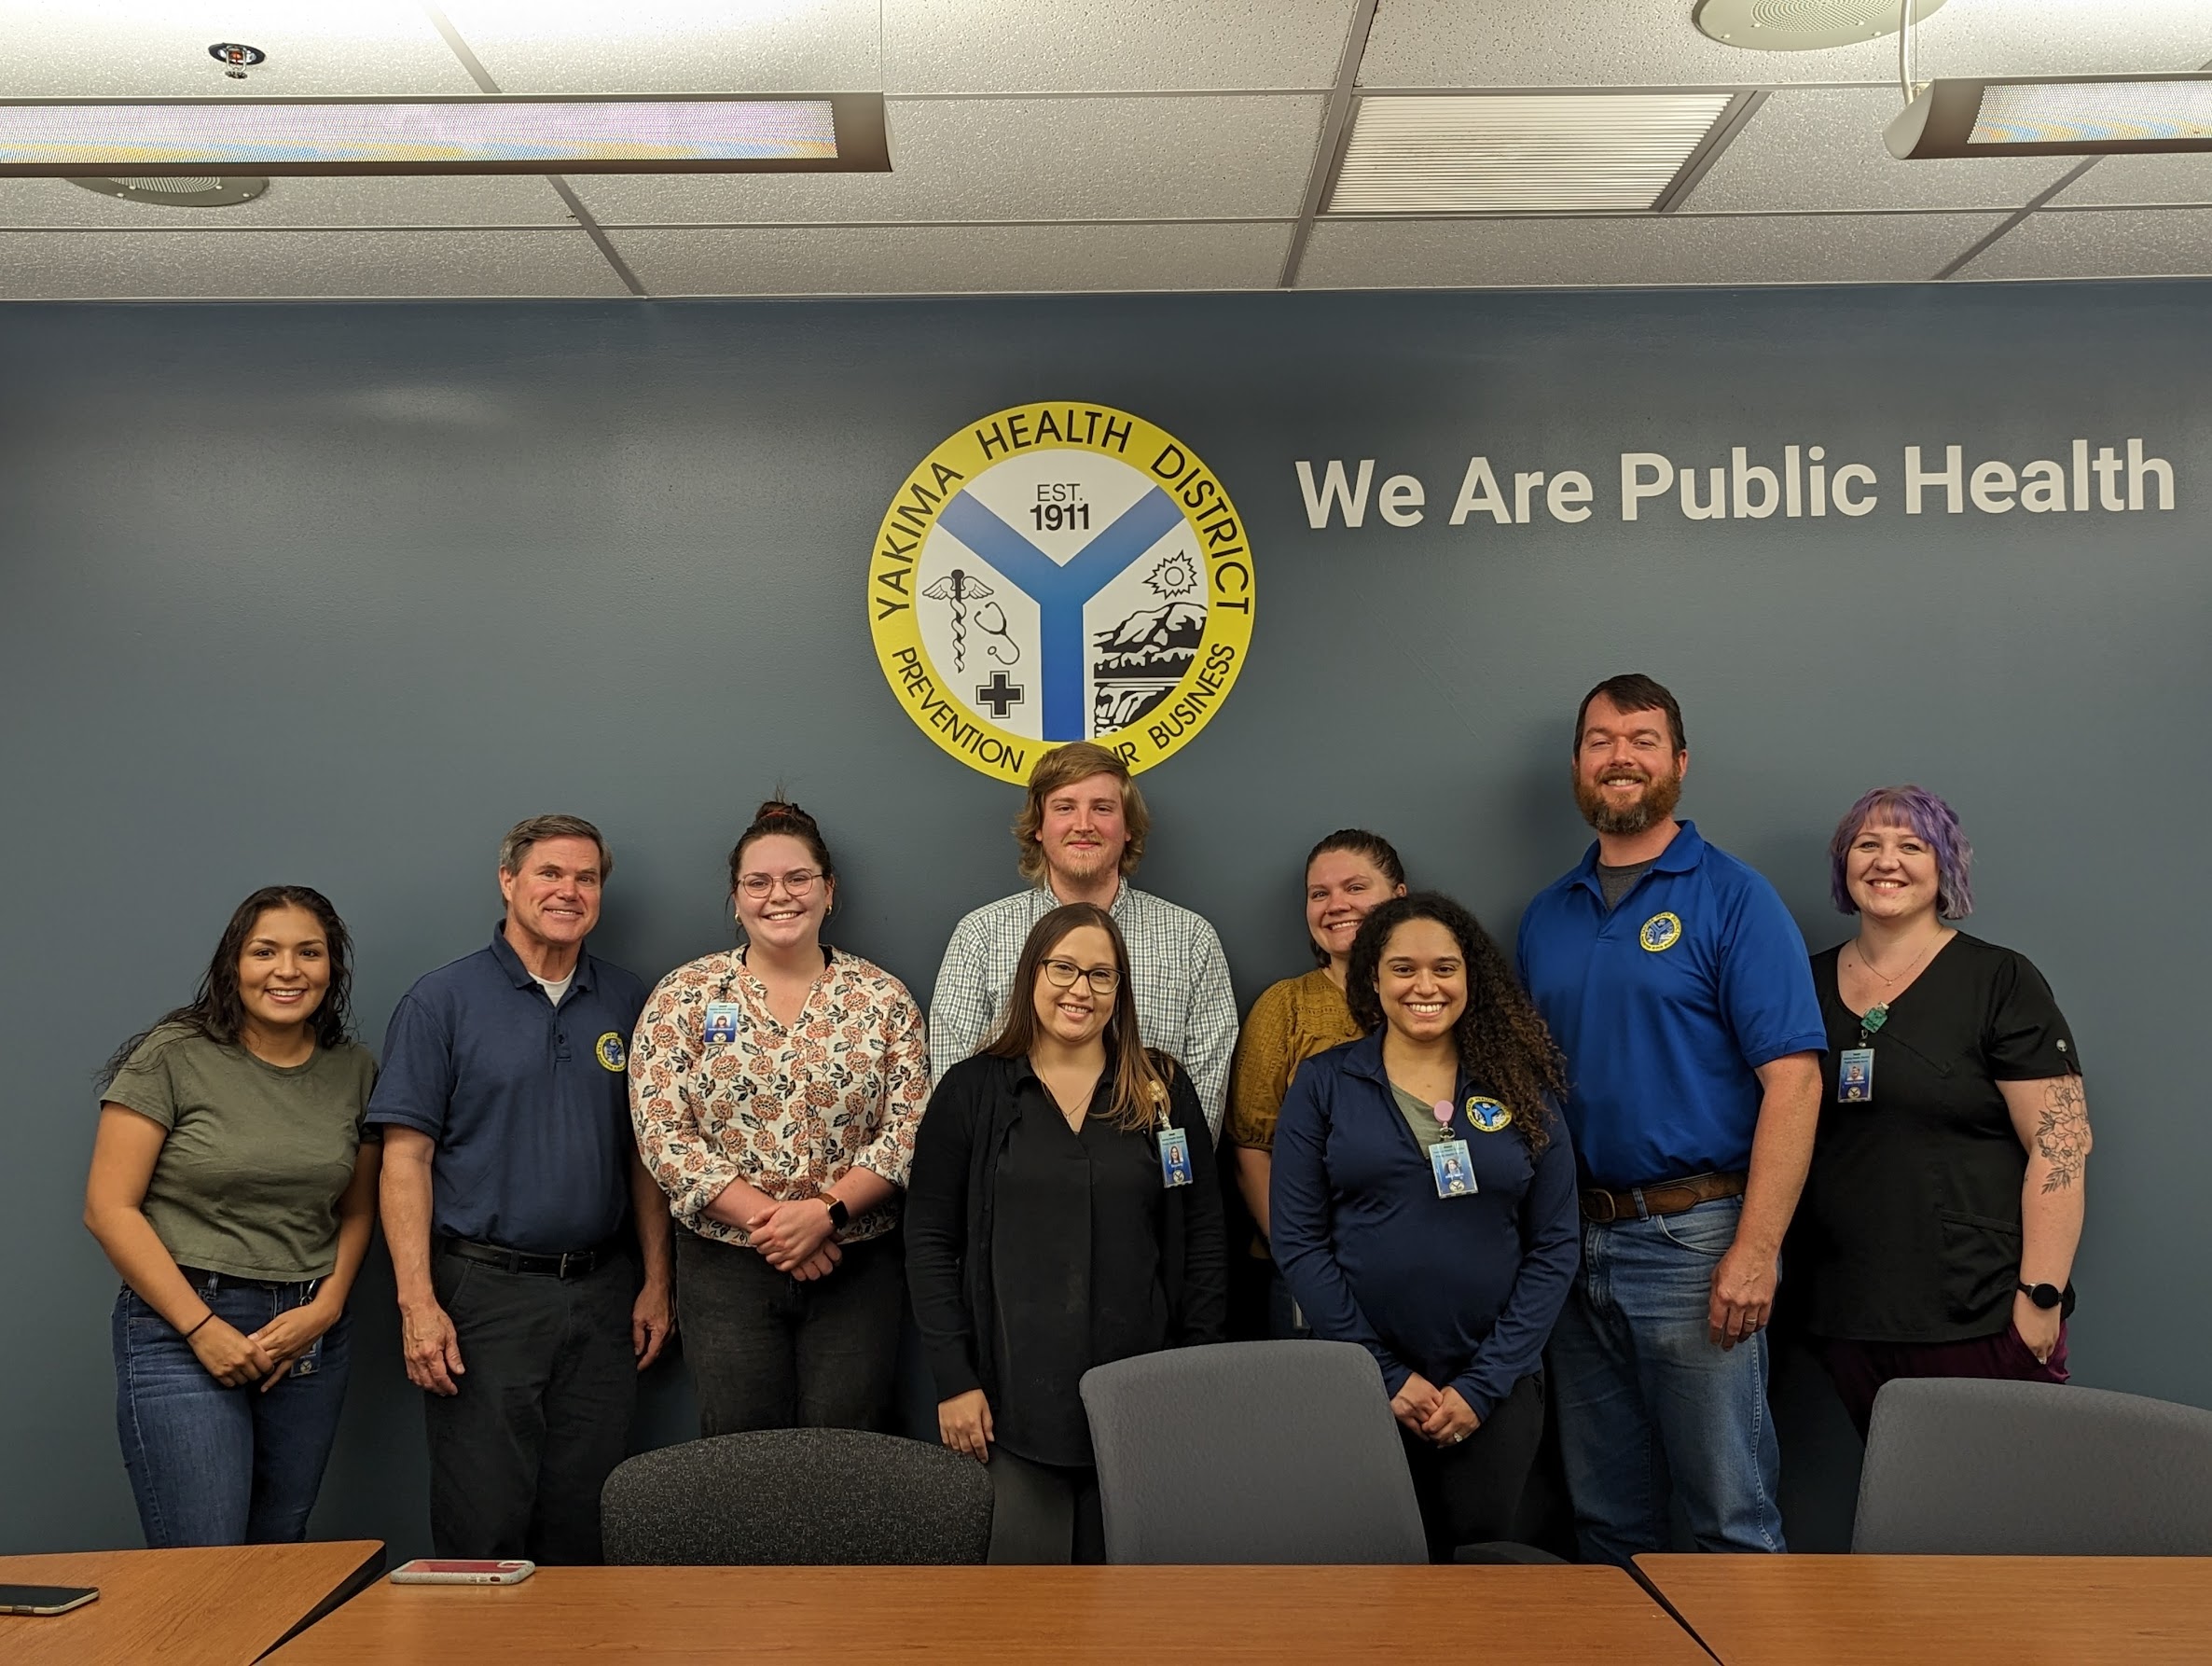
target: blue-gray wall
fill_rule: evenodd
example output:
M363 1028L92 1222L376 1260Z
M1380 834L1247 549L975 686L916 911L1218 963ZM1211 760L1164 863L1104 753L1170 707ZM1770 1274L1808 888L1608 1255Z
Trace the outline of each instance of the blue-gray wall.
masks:
M0 311L0 863L8 896L0 978L0 1266L8 1270L8 1368L0 1374L0 1551L138 1543L113 1430L106 1316L116 1280L77 1221L97 1062L119 1038L187 995L230 907L262 882L311 882L334 896L358 937L357 1011L371 1040L412 977L482 942L495 918L494 840L519 815L558 807L597 818L620 856L598 950L648 976L725 941L721 861L747 810L779 781L822 817L847 873L840 938L926 990L955 917L1012 885L1012 792L954 764L900 714L871 656L861 596L875 525L902 473L968 418L1031 398L1097 400L1143 413L1194 445L1237 494L1260 561L1258 627L1242 683L1202 737L1143 780L1158 826L1142 882L1216 921L1244 998L1301 965L1297 860L1319 832L1350 822L1385 829L1423 881L1460 893L1504 936L1526 898L1583 849L1564 775L1572 702L1602 673L1648 669L1682 695L1694 752L1688 812L1775 880L1817 947L1843 934L1826 901L1823 842L1840 809L1868 784L1915 778L1956 802L1979 847L1977 929L2042 965L2082 1040L2098 1133L2074 1346L2078 1380L2212 1405L2201 1190L2212 1156L2204 1096L2207 671L2210 287L2180 285L1620 294L1330 295L750 305L14 306ZM2143 438L2180 477L2173 513L1901 514L1900 448L1965 443L1968 461L2062 456L2072 437ZM360 1364L315 1530L423 1548L423 1461L380 1256L358 1292ZM1620 451L1655 450L1703 467L1795 440L1878 468L1882 507L1866 519L1686 521L1663 501L1621 522L1611 476ZM1334 456L1423 478L1431 512L1419 528L1310 531L1292 463ZM1598 486L1588 523L1444 523L1470 452L1508 469L1583 467ZM1791 1380L1793 1532L1832 1543L1847 1510L1848 1459L1815 1382ZM684 1434L686 1393L677 1372L652 1385L641 1438Z

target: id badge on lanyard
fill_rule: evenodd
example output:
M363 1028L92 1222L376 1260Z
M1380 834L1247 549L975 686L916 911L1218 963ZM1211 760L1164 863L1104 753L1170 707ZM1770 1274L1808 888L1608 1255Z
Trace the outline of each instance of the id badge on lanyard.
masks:
M1161 1128L1155 1132L1164 1187L1186 1187L1194 1183L1187 1132L1182 1129L1169 1126Z
M1438 1197L1446 1199L1473 1195L1477 1189L1473 1176L1469 1144L1463 1139L1449 1136L1430 1146L1429 1155ZM1450 1134L1453 1105L1449 1100L1439 1100L1431 1107L1442 1131Z
M1874 1056L1872 1042L1886 1022L1887 1015L1887 1003L1878 1003L1869 1008L1860 1020L1860 1046L1839 1052L1836 1101L1839 1104L1869 1104L1873 1100Z

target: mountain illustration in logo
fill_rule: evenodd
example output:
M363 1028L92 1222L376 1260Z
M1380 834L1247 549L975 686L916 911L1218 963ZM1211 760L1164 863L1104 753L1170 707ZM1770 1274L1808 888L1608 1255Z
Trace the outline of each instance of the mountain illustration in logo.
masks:
M1194 663L1206 628L1207 609L1193 603L1175 601L1156 609L1141 611L1093 636L1093 734L1105 734L1129 726L1165 700Z

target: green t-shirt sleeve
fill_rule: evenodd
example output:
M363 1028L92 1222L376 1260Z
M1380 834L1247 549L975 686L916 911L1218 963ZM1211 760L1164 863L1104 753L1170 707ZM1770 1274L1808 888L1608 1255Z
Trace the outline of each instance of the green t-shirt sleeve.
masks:
M177 1115L174 1083L168 1064L173 1044L188 1033L181 1026L166 1025L157 1028L131 1054L101 1096L102 1104L117 1104L143 1115L166 1129L173 1130Z

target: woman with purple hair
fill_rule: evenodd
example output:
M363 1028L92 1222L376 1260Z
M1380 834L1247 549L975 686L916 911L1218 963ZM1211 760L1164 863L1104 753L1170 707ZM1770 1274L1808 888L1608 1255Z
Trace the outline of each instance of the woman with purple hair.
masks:
M1842 817L1831 842L1832 891L1838 911L1859 917L1857 936L1812 959L1828 1030L1830 1084L1788 1267L1805 1296L1806 1325L1862 1437L1878 1388L1893 1378L1943 1376L2067 1381L2066 1318L2075 1305L2070 1272L2084 1217L2084 1166L2091 1140L2077 1047L2045 980L2027 958L1948 925L1970 911L1970 848L1950 806L1925 788L1908 785L1870 790Z

